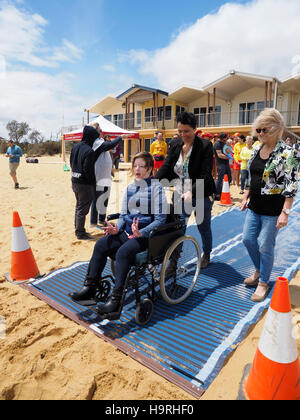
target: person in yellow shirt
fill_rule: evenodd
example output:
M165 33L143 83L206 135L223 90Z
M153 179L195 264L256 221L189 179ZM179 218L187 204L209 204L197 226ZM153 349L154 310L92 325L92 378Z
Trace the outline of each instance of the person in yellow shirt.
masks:
M243 147L240 154L240 158L242 159L241 168L241 190L240 194L244 194L245 185L248 175L248 163L251 157L252 153L254 149L253 144L253 137L251 136L247 136L246 141L246 147Z
M153 142L150 149L150 153L151 153L154 159L154 176L164 163L167 153L167 151L168 147L166 142L164 141L162 133L158 133L157 138L157 140Z
M263 143L257 138L259 137L253 136L253 143L254 141L253 148L255 149L261 145Z
M234 155L233 176L233 183L237 185L239 188L240 184L240 176L241 166L242 160L241 162L240 154L243 148L246 146L245 141L245 136L239 133L236 137L236 141L237 141L234 147Z

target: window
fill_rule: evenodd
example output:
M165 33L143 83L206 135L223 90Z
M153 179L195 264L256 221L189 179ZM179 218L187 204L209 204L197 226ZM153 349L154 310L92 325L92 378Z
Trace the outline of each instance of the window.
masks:
M145 111L145 122L152 122L153 120L153 108L146 108Z
M142 124L142 111L137 111L137 120L136 124L137 126L141 126Z
M145 150L146 152L150 152L151 143L151 139L145 139Z
M167 120L171 120L172 118L172 106L166 106L165 111L165 119Z
M115 114L113 117L113 123L119 127L122 128L124 128L124 115L122 114Z
M213 107L209 107L209 117L208 124L211 125L219 126L221 123L221 106L219 105L215 107L215 112L213 111ZM198 128L199 127L205 127L207 124L207 109L206 107L203 107L199 108L194 108L194 113L197 119Z
M171 120L172 118L172 106L166 106L165 109L165 120ZM158 121L163 121L163 107L158 107Z
M254 120L254 113L256 104L254 103L241 103L239 107L239 124L243 125L252 124Z
M243 125L247 125L252 124L257 116L264 110L265 106L265 102L263 101L259 101L257 102L245 103L241 103L239 107L239 124ZM271 107L275 106L274 105L274 101L272 99L271 103Z
M112 115L105 115L104 118L111 122L112 120Z
M134 127L134 114L132 111L129 115L129 129L133 129Z
M185 108L181 106L177 105L176 106L176 117L180 112L184 112L185 110Z

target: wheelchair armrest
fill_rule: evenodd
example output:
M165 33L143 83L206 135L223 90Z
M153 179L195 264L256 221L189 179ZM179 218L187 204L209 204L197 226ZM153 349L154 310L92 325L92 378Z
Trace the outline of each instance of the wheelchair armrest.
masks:
M115 214L113 214L108 216L107 219L109 221L115 220L119 219L121 214L119 213Z
M165 230L174 229L178 230L183 228L183 222L178 220L178 221L173 222L162 225L158 227L151 231L149 238L149 239L153 237L156 233L159 233L165 231Z

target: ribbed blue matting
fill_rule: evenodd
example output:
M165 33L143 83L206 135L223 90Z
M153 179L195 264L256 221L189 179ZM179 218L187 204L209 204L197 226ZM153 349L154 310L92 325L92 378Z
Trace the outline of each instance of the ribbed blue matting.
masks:
M99 323L92 312L75 304L68 298L67 294L80 288L84 279L88 263L77 263L70 267L56 271L39 281L25 288L74 320L79 321L98 335L111 342L123 351L192 394L199 397L210 385L221 369L226 358L244 338L250 326L259 320L263 312L270 304L271 296L262 303L254 304L250 299L254 290L243 285L243 279L253 272L251 262L242 242L242 232L245 216L239 209L234 208L214 218L212 223L214 242L212 264L200 274L197 284L191 296L183 303L172 307L160 299L155 303L153 317L147 326L141 328L134 321L135 303L132 292L128 294L121 320L112 322L106 321ZM291 280L300 265L299 251L300 247L300 197L298 196L294 206L294 213L290 216L289 225L279 233L277 241L275 264L272 276L274 282L278 276L284 276ZM202 243L195 225L188 228L188 234L194 236ZM104 271L109 274L109 267Z

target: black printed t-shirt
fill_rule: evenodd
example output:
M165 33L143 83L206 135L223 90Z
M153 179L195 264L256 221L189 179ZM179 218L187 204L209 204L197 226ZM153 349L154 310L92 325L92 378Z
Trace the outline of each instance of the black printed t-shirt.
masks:
M281 214L285 201L285 197L279 194L273 195L261 195L262 181L263 175L268 159L265 160L260 157L260 153L258 153L252 164L250 168L251 177L250 196L250 201L247 207L254 212L260 215L271 216L278 216Z

